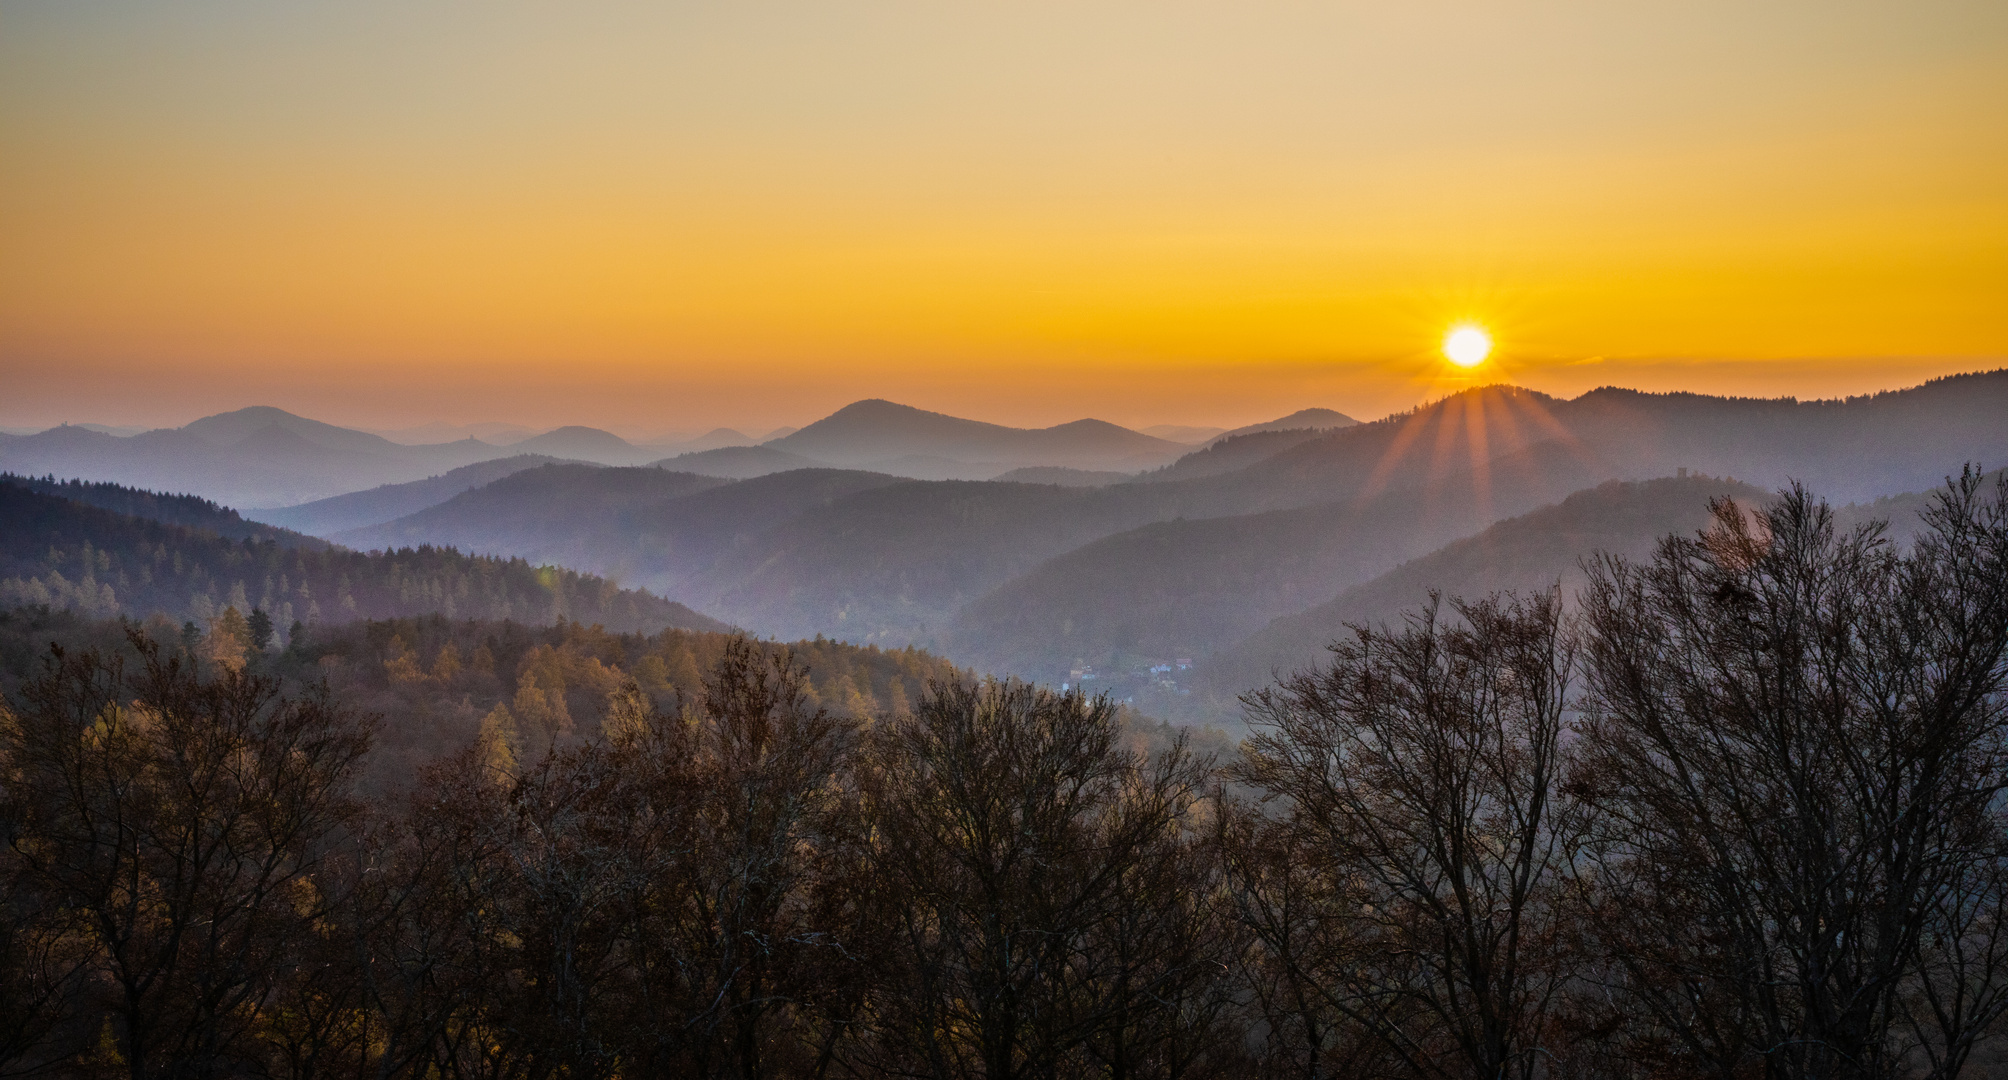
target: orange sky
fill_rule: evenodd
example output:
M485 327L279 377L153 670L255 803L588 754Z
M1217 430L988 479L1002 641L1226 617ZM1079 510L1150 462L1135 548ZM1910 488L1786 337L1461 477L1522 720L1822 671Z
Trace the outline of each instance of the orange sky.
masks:
M1469 376L1571 394L1600 384L1807 396L1857 392L2008 363L2008 9L1994 0L1719 2L1180 2L447 4L184 2L8 5L0 28L0 425L79 420L164 425L255 402L369 427L472 420L597 424L628 433L804 422L856 397L878 396L1002 422L1242 423L1316 404L1374 417L1459 386L1434 349L1450 323L1472 319L1494 332L1499 359Z

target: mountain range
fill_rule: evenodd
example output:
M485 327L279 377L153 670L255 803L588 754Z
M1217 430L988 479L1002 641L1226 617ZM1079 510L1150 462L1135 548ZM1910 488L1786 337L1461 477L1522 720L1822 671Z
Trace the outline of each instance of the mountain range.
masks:
M1203 657L1458 539L1609 481L1642 481L1678 473L1734 475L1761 491L1801 477L1838 502L1929 488L1963 461L2008 459L2008 373L1989 373L1843 402L1754 401L1604 390L1566 401L1506 386L1473 390L1394 418L1330 430L1290 429L1228 437L1157 473L1098 487L1019 482L915 481L863 470L793 469L738 481L682 479L635 486L615 471L582 469L541 480L537 469L402 520L337 537L359 547L433 541L560 561L674 594L722 618L785 636L827 634L857 641L924 644L985 668L1055 679L1079 664L1106 665L1154 655ZM858 455L914 449L882 442L854 448Z
M426 543L568 567L677 599L714 618L783 638L823 636L864 644L922 645L980 669L1057 682L1176 667L1135 684L1158 715L1217 720L1241 690L1307 662L1348 622L1393 617L1437 587L1451 593L1571 582L1577 560L1597 548L1635 555L1664 533L1698 527L1710 496L1752 501L1796 479L1832 501L1913 514L1926 492L1970 460L1997 467L2008 454L2008 370L1941 379L1905 390L1834 401L1759 400L1601 389L1567 400L1512 386L1479 387L1370 424L1315 409L1188 446L1094 421L1019 430L868 400L764 445L711 448L628 467L520 456L283 511L259 511L259 520L303 525L348 548L392 551ZM285 433L330 442L329 454L380 453L375 444L304 427ZM275 427L252 419L204 426L209 439L252 438Z
M1498 590L1527 594L1557 588L1566 600L1585 582L1587 561L1602 555L1641 561L1668 535L1690 535L1708 526L1710 500L1727 499L1747 509L1764 505L1776 492L1728 479L1693 475L1639 482L1612 481L1572 494L1562 501L1504 521L1348 589L1328 602L1279 618L1198 663L1191 679L1198 701L1157 701L1160 714L1214 718L1234 715L1237 696L1278 676L1313 667L1325 658L1326 645L1349 634L1351 626L1399 624L1405 613L1419 610L1434 592L1446 598L1475 598ZM1914 492L1833 507L1833 526L1839 533L1878 522L1892 543L1909 543L1923 525L1922 516L1936 498L1935 490ZM2003 482L2008 470L1997 470L1982 481L1989 487Z
M1164 464L1189 451L1188 446L1089 418L1042 429L1022 429L958 418L877 399L854 403L794 433L763 445L823 463L935 479L988 479L1010 469L1027 466L1060 466L1096 470L1132 471Z
M507 451L472 438L424 446L405 446L376 435L318 422L270 407L256 407L204 418L177 429L158 429L125 438L70 425L0 442L0 469L27 475L51 474L104 481L161 491L188 492L238 507L288 505L342 494L382 484L407 482L491 458L509 456Z
M781 428L759 441L733 429L719 428L684 443L637 445L601 429L572 425L532 436L504 425L435 425L393 432L401 438L482 430L492 442L468 435L442 442L408 442L317 421L264 405L201 418L182 427L119 435L95 425L65 425L26 435L0 435L0 471L94 479L153 490L189 492L233 506L271 513L362 491L445 476L469 465L505 458L532 457L630 467L668 460L670 469L739 478L804 467L853 467L923 479L986 479L1017 468L1047 466L1129 473L1164 465L1190 447L1092 419L1041 429L1009 428L874 400L855 403L803 429ZM287 516L291 523L319 522L325 510L334 529L381 522L356 519L365 502L352 502ZM413 509L386 494L384 505Z
M1583 582L1582 560L1599 551L1637 560L1649 554L1661 536L1692 533L1707 525L1709 500L1726 497L1746 506L1760 505L1772 495L1767 490L1731 480L1692 475L1638 482L1610 481L1491 526L1352 586L1329 600L1244 630L1201 664L1195 681L1207 694L1228 699L1273 677L1311 667L1323 658L1325 644L1346 635L1348 624L1395 624L1403 611L1421 607L1434 589L1446 597L1475 598L1500 589L1528 594L1560 586L1566 596Z
M606 537L632 535L623 515L638 507L652 506L725 483L722 479L649 467L611 467L566 462L516 471L491 483L462 492L436 506L385 523L334 533L329 537L349 547L387 549L428 543L450 545L469 552L521 556L536 561L574 566L607 565L601 544Z
M1245 426L1217 434L1205 441L1211 443L1259 433L1304 430L1320 432L1355 426L1360 422L1334 410L1323 408L1307 408L1274 420Z
M256 509L249 511L258 521L314 534L327 535L396 519L444 502L460 492L485 485L516 472L561 460L547 455L525 454L479 462L422 480L390 484L287 507Z

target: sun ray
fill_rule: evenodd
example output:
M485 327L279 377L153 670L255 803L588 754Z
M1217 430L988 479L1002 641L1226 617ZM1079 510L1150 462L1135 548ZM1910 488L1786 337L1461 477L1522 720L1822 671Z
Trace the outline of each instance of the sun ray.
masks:
M1412 444L1424 435L1432 419L1442 405L1442 401L1419 406L1397 422L1394 434L1357 494L1356 501L1363 501L1380 493L1386 486L1393 472Z
M1465 434L1471 466L1472 495L1475 500L1479 518L1489 522L1492 518L1491 484L1488 418L1488 399L1494 395L1488 390L1481 390L1475 394L1466 414Z
M1446 401L1436 421L1436 437L1430 462L1424 479L1425 489L1434 497L1445 479L1450 475L1456 455L1460 421L1470 413L1472 393L1468 391Z

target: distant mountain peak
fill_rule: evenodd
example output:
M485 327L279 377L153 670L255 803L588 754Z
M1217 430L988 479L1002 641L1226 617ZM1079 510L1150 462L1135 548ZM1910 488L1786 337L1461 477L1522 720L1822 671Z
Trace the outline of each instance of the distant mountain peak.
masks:
M610 465L639 465L658 455L635 445L608 431L580 425L569 425L511 444L510 450L519 453L541 453L557 457L589 460Z
M264 405L254 405L207 416L183 425L184 429L223 420L236 420L252 422L275 423L289 420L296 421L308 420L306 418L274 406Z
M398 445L380 436L303 417L273 406L258 405L204 417L183 426L179 432L218 447L233 447L269 428L286 433L314 448L380 455L403 453Z
M556 428L537 437L557 436L574 437L592 437L609 439L625 443L620 437L604 430L582 425L569 425Z
M1210 442L1215 444L1237 437L1266 432L1304 430L1330 430L1358 426L1360 422L1349 416L1327 408L1310 407L1271 421L1248 425L1216 435Z
M929 411L881 398L869 398L856 401L837 410L832 416L878 411L906 413L923 413ZM934 412L932 415L945 415Z
M900 471L900 463L923 459L939 462L996 465L990 476L1012 467L1051 466L1132 471L1170 461L1186 447L1097 419L1082 419L1042 429L1019 428L967 419L875 398L854 402L792 434L764 444L788 452L839 465Z
M1052 426L1043 430L1053 432L1097 431L1095 432L1128 432L1138 434L1129 429L1110 422L1092 418L1085 418Z

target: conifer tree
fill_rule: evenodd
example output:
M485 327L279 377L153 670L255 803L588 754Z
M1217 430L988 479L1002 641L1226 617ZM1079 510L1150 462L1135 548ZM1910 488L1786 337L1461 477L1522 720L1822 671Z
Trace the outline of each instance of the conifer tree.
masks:
M237 608L230 606L212 622L209 638L209 656L216 664L231 670L242 670L251 641L251 628Z
M261 653L269 647L274 633L274 624L271 616L261 608L254 607L247 621L250 648Z

